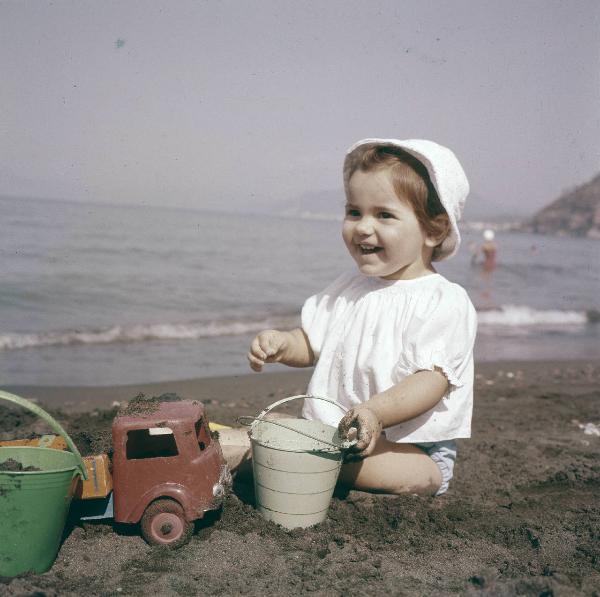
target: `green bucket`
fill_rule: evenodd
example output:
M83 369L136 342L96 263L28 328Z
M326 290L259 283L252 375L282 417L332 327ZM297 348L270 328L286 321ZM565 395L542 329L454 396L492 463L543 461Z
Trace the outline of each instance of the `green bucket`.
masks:
M32 466L40 470L28 471L0 471L0 576L13 576L30 571L41 573L50 569L57 555L73 493L77 483L77 475L87 478L84 465L76 446L60 425L45 411L26 399L0 391L0 399L15 403L35 413L47 422L54 431L63 436L71 452L37 447L0 447L0 465L9 459L13 459L25 468Z

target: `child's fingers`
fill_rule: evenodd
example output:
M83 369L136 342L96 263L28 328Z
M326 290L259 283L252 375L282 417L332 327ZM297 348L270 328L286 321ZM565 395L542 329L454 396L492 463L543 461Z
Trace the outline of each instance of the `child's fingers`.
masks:
M254 357L263 361L267 358L267 355L261 344L261 335L257 335L254 339L251 345L251 349L248 355L253 355Z
M255 339L252 345L252 352L261 358L265 359L268 357L276 355L279 351L281 347L281 341L277 332L267 331L259 334Z
M357 418L353 410L350 410L343 416L338 425L338 432L342 438L346 439L349 431L351 427L356 427L356 420Z
M359 453L363 455L372 442L373 436L371 430L362 428L359 431L358 439L356 443L353 448L355 452Z
M373 433L371 437L370 441L368 444L360 453L361 458L364 458L372 454L376 446L378 438L377 434Z
M250 366L254 371L258 372L262 371L262 369L264 364L264 360L258 358L250 352L247 355L247 356Z
M272 359L270 358L276 356L277 352L277 349L272 346L263 347L267 362L268 361Z
M349 439L348 437L350 429L356 429L356 443L350 448L355 454L361 452L368 447L371 441L371 435L364 425L362 425L359 417L350 411L340 422L338 428L340 436L345 439Z
M265 331L258 334L252 342L250 350L247 356L250 366L255 371L261 371L265 363L273 362L277 360L282 345L282 341L279 333L275 331Z
M378 438L381 432L381 425L376 415L368 409L351 409L342 419L339 424L338 429L341 437L347 438L351 429L356 427L357 431L357 441L352 448L348 460L358 460L367 456L373 452Z
M368 443L365 438L359 441L351 448L352 452L347 452L344 460L348 462L354 462L359 461L370 455L374 450L377 442L377 438L373 435Z
M277 332L267 332L259 336L260 346L265 355L265 362L272 362L276 361L280 353L282 346L282 342L281 335Z

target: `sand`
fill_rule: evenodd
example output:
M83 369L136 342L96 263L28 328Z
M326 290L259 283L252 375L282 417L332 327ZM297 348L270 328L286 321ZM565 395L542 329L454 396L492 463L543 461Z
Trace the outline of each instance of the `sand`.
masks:
M251 487L241 485L228 497L221 517L202 526L186 547L172 552L146 545L133 527L118 527L105 523L70 523L53 569L44 574L0 580L0 595L252 595L311 593L318 595L444 595L454 593L480 595L600 595L600 436L593 434L600 426L600 362L487 363L477 367L475 412L472 439L460 441L455 477L447 494L438 498L376 496L358 492L340 492L333 500L328 520L314 529L287 531L263 520L253 508ZM152 396L167 392L205 401L211 420L233 424L238 415L255 414L270 401L303 391L310 371L297 371L108 388L3 388L38 401L52 411L80 444L110 426L113 403L133 398L140 391ZM26 414L3 411L0 420L0 440L44 431L40 425Z

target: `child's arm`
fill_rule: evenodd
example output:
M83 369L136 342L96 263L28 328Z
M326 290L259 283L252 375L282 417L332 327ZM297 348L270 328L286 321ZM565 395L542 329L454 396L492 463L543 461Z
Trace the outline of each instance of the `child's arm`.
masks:
M259 333L252 342L250 351L247 356L252 369L259 372L265 363L277 362L294 367L307 367L314 364L314 355L305 332L299 327L290 331L284 332L276 330L266 330Z
M339 429L341 437L347 437L350 428L355 427L358 431L358 440L353 449L356 457L363 458L372 452L383 428L392 426L414 418L426 412L436 405L446 393L448 388L448 382L441 370L437 368L433 371L421 370L409 376L387 390L373 396L366 402L348 411L339 424Z

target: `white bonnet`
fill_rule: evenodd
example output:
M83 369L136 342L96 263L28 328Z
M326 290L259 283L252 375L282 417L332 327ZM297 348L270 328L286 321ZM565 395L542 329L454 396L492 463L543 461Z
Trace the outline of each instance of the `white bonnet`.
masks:
M441 202L449 216L451 228L449 234L440 245L434 251L433 260L438 261L449 258L457 252L461 239L457 223L460 219L469 190L469 184L463 169L455 155L451 150L432 141L413 139L404 141L393 139L364 139L351 146L347 152L344 163L343 173L345 190L347 196L350 172L354 171L363 154L369 149L380 146L398 148L402 149L420 161L426 168Z

